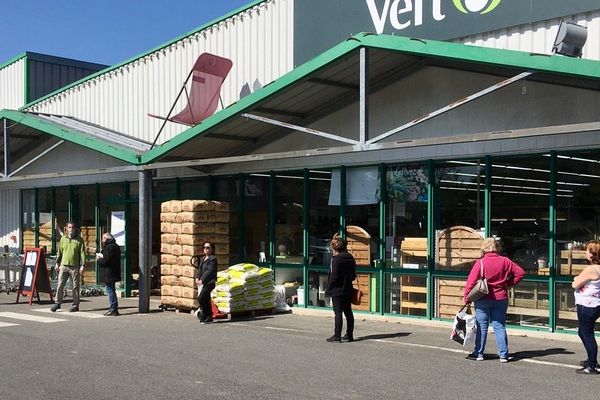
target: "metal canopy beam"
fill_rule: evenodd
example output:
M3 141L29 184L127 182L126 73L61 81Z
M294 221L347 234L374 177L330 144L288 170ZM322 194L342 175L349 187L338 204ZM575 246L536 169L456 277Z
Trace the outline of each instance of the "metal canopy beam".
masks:
M361 144L365 144L369 137L369 83L368 79L369 75L369 52L367 48L363 47L359 51L360 55L359 70L359 79L360 83L359 88L359 140Z
M33 163L51 151L65 142L64 140L61 140L42 152L13 171L7 177L11 177L16 173L20 171Z
M495 91L510 84L530 76L534 72L524 72L498 83L471 95L458 100L448 105L416 119L380 135L372 139L367 141L368 144L372 144L382 140L390 136L410 128L421 123L446 112L465 104L473 100Z
M219 139L236 141L251 142L255 142L258 140L257 139L249 137L236 135L217 133L209 133L204 136L211 138Z
M392 141L379 144L360 146L343 146L319 149L297 150L285 152L226 157L220 157L209 159L200 159L154 163L141 166L133 165L85 170L27 175L7 178L8 181L18 181L62 177L132 172L169 168L209 166L259 161L309 157L326 155L347 154L359 151L391 150L406 148L415 148L425 146L454 144L461 143L470 143L476 141L488 141L525 138L545 137L550 135L571 134L594 132L600 132L600 122L595 122L501 131L485 132L444 137L397 141ZM584 147L573 142L573 147Z
M259 116L252 114L244 113L240 116L251 119L285 128L302 132L337 141L354 145L358 145L360 143L355 140L324 132L309 128L303 127L296 125L279 121L265 117Z

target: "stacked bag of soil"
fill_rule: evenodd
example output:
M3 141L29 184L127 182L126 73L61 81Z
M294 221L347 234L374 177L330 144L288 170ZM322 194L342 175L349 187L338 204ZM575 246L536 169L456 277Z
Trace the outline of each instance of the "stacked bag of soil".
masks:
M197 269L191 265L192 256L203 256L202 244L208 241L216 244L216 254L219 264L219 268L226 268L229 263L229 204L224 202L201 200L172 200L161 203L161 300L162 304L183 308L198 308L197 294L197 286L194 279Z

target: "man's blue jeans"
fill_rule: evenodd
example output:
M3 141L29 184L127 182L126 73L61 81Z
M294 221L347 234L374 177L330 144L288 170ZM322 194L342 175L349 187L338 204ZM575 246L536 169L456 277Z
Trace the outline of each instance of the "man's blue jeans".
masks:
M501 300L485 299L481 299L475 302L476 320L477 330L475 344L475 353L478 355L483 355L485 349L487 337L487 333L490 320L494 330L499 358L508 358L508 340L505 327L508 304L508 299Z
M579 325L578 330L578 334L586 350L588 364L590 368L595 368L597 365L597 356L598 348L594 333L595 322L600 316L600 307L588 307L577 304L577 316Z
M109 310L112 311L117 311L118 309L118 303L116 294L115 289L115 282L111 282L111 283L107 282L106 285L106 290L108 295L109 301Z

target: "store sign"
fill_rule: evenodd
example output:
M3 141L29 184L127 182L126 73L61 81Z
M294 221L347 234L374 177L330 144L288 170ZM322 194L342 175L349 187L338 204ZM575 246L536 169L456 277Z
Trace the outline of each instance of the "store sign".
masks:
M600 9L600 2L596 0L295 0L294 5L294 18L295 64L298 65L343 41L352 35L362 32L372 32L439 40L448 40L464 36L566 16Z

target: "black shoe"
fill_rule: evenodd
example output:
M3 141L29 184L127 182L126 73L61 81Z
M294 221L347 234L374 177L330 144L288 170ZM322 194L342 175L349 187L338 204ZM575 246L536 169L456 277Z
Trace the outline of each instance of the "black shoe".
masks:
M483 355L479 355L475 352L471 353L466 356L466 359L479 361L483 361L484 359Z
M588 367L589 365L587 360L583 360L579 362L579 365L584 368ZM598 367L599 366L595 367L598 368Z
M74 305L70 308L69 312L77 312L79 311L79 307L78 305Z
M354 340L353 336L351 335L345 335L340 339L343 341L349 342L353 342Z
M578 374L596 375L600 374L597 370L592 368L586 367L574 371Z
M56 303L49 309L53 312L57 312L56 311L61 308L61 304L57 303Z
M102 315L106 316L118 316L121 314L117 311L119 310L110 310L108 311Z
M341 337L337 336L331 336L331 337L326 339L327 342L337 342L341 343Z

